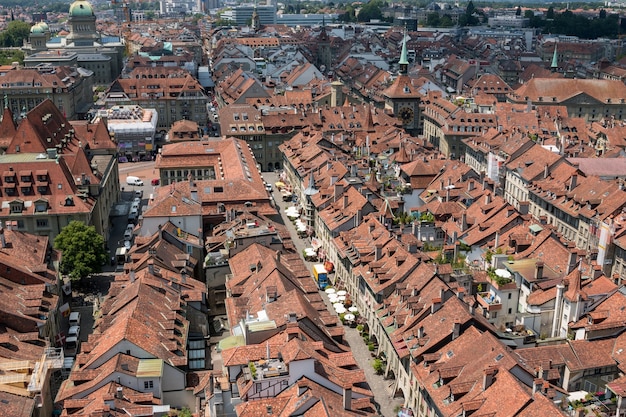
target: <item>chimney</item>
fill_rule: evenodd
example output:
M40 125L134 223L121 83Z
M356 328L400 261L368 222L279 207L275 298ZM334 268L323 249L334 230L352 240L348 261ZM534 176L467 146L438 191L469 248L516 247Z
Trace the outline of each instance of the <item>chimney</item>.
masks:
M154 275L155 270L154 267L154 261L151 259L149 259L148 262L148 269L150 274Z
M281 262L281 253L280 251L276 251L276 262L279 263Z
M1 225L1 221L0 224L0 243L2 248L6 248L6 239L4 234L4 230Z
M473 191L475 186L474 182L473 180L469 180L468 183L468 191Z
M537 261L535 267L535 279L537 279L538 280L543 278L543 272L544 262L542 261Z
M491 195L489 192L485 194L485 200L484 198L485 203L483 204L488 205L491 203Z
M603 274L602 267L601 265L594 265L592 275L593 279L597 279L598 278Z
M344 192L344 188L342 184L336 183L334 185L334 200L335 202L339 200L340 197L343 193Z
M417 337L419 338L423 338L424 336L424 326L420 326L418 329Z
M360 224L362 220L362 210L360 209L358 209L356 213L355 222L355 227L358 227Z
M519 202L519 208L518 210L521 215L525 215L529 213L529 202L527 201L523 201L525 202Z
M452 338L452 340L454 340L459 337L460 333L460 331L461 323L455 321L453 325Z
M352 392L352 388L350 387L343 387L343 406L345 410L351 410Z
M123 388L121 387L117 387L116 390L116 395L115 395L117 399L122 399L123 397Z
M465 210L462 214L461 219L461 230L463 233L466 229L467 231L467 216Z
M343 208L344 210L347 209L348 205L348 196L349 195L345 194L343 196Z
M568 189L569 192L573 191L577 184L577 174L573 174L570 179L570 183Z
M382 245L380 244L376 244L375 247L375 259L373 260L378 261L382 256Z
M135 282L136 278L135 271L130 271L129 276L130 282L133 283Z
M549 175L549 168L548 164L545 164L544 169L544 173L543 178L546 179Z
M539 393L543 393L543 383L544 383L543 379L537 378L533 380L533 386L532 393L534 394L538 392Z
M496 368L489 367L483 371L483 391L485 391L492 385L493 381L495 375L497 370Z

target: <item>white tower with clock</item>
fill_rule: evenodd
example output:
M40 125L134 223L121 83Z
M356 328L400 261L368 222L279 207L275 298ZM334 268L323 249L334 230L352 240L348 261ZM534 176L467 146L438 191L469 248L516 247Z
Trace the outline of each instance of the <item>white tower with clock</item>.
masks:
M403 38L401 54L399 62L399 73L392 85L383 92L385 99L385 108L391 111L398 119L400 125L410 134L415 135L420 134L420 101L422 96L417 86L413 86L413 81L408 74L408 70L407 35L405 30Z

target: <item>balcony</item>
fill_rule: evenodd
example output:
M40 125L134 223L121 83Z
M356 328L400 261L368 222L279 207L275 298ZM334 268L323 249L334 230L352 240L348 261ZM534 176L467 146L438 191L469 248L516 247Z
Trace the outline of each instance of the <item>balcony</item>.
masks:
M502 304L496 299L494 295L487 292L479 293L477 299L478 303L482 306L482 308L488 312L498 311L502 309Z

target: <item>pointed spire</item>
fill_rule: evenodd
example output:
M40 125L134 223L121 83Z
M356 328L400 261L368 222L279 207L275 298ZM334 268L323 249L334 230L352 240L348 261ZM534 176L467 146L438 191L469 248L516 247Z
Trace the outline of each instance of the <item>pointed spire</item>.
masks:
M304 194L308 196L311 196L316 194L320 191L316 189L314 177L313 170L311 170L309 178L309 183L308 187L304 190Z
M400 72L400 73L404 75L408 73L408 57L406 41L406 26L403 32L402 48L399 62Z
M557 43L555 40L555 43L553 55L551 64L551 68L552 72L556 72L558 68L558 60L557 47Z
M12 139L16 132L16 125L14 120L12 111L9 108L5 100L5 105L2 117L2 121L0 121L0 139Z

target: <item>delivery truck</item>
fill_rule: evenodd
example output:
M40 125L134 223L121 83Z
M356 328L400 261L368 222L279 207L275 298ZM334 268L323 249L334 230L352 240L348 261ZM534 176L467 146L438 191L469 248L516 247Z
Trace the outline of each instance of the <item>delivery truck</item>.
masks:
M127 175L126 180L127 185L134 186L142 186L144 185L143 181L139 178L135 176L128 176Z
M316 264L314 265L313 266L313 275L317 283L319 289L323 290L327 286L329 285L328 278L328 274L323 264Z

